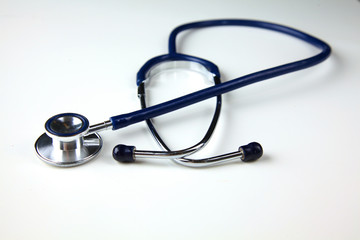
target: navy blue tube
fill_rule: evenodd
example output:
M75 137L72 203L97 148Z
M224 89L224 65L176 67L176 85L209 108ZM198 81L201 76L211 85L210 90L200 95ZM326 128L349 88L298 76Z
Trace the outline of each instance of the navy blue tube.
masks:
M176 38L179 33L186 30L200 28L220 26L243 26L260 28L274 31L286 34L302 40L323 50L328 49L330 54L330 47L324 42L310 35L295 29L285 26L268 22L258 21L254 20L236 19L224 19L222 20L214 20L195 22L186 24L179 26L172 31L169 38L169 54L176 53Z
M208 21L196 22L183 25L176 28L171 32L169 40L169 54L176 54L176 38L177 34L185 30L196 28L219 26L226 26L230 25L235 26L247 26L267 29L293 36L306 42L320 49L320 53L312 57L271 68L254 73L228 81L184 96L151 107L126 114L115 116L110 118L114 130L125 127L132 124L140 122L144 120L156 117L207 99L251 84L292 72L304 69L315 65L327 59L331 52L330 46L324 42L314 37L300 31L280 25L265 22L249 20L216 20L212 21Z

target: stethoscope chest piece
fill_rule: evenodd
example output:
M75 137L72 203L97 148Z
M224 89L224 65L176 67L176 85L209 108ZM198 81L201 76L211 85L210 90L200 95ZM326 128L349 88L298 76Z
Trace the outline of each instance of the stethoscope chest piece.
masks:
M35 143L35 148L38 156L45 162L52 165L60 167L70 167L80 165L87 162L96 156L100 151L102 147L102 138L96 133L89 134L89 121L82 115L71 113L63 113L55 116L49 119L45 124L46 133L42 134Z

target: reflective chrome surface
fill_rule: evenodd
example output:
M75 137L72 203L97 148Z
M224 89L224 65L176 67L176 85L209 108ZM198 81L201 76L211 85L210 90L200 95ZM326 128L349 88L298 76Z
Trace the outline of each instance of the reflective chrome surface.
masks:
M50 128L54 131L58 133L65 134L70 134L78 131L82 128L84 123L83 122L82 120L76 117L72 116L65 116L54 119L50 124Z
M150 151L135 150L134 153L136 160L157 159L171 159L177 163L184 166L191 167L207 167L211 166L224 164L229 162L242 160L245 157L241 148L237 151L213 157L200 159L194 159L186 158L185 156L195 153L197 150L201 149L201 147L198 149L192 149L195 151L188 151L186 150L162 152Z
M214 76L212 73L207 70L204 66L199 63L192 61L166 61L158 64L153 67L147 72L146 76L147 80L146 81L154 77L158 74L164 71L175 69L184 69L189 70L200 73L201 74L207 79L208 79L211 83Z
M101 123L90 126L88 131L87 134L89 134L101 131L108 130L112 128L112 124L111 121L107 120L109 121L105 121Z
M102 145L102 141L101 137L97 134L91 134L77 139L69 142L60 141L56 139L51 138L45 133L39 137L35 144L35 147L37 154L40 158L40 159L49 164L60 167L71 167L80 165L85 163L92 159L100 152Z
M40 159L49 164L61 167L70 167L84 164L96 156L100 151L102 147L102 139L96 132L110 128L112 125L110 121L106 121L89 127L89 123L86 117L73 113L64 113L53 116L45 123L45 127L46 133L45 133L39 137L35 144L35 150Z

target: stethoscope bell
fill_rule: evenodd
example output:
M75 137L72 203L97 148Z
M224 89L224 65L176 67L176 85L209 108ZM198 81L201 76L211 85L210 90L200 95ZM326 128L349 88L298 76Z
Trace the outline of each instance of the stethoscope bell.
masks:
M51 117L45 124L46 133L42 134L35 143L35 148L38 156L45 162L52 165L60 167L70 167L80 165L87 162L96 156L100 151L102 147L102 138L96 133L89 133L89 121L84 116L73 113L64 113Z

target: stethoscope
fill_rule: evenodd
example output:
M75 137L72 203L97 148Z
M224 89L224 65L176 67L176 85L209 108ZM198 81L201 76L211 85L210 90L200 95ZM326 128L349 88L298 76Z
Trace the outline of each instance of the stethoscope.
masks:
M101 149L103 144L102 140L98 132L109 129L116 130L145 120L147 125L158 144L162 147L163 151L149 151L137 150L134 146L118 145L113 148L113 158L120 162L130 163L137 160L150 159L170 159L182 165L192 167L202 167L215 165L236 160L247 162L255 161L262 156L263 150L260 144L255 142L239 147L238 151L218 156L201 159L192 159L188 157L203 148L209 140L214 131L219 118L222 103L221 94L264 80L313 66L323 61L330 55L331 49L329 45L318 39L303 32L284 26L267 22L251 20L226 19L195 22L179 26L172 31L169 38L169 53L152 58L143 65L137 74L138 95L140 99L142 109L134 112L111 117L107 121L90 126L87 118L79 114L73 113L64 113L56 115L47 120L45 124L46 132L39 137L35 144L36 153L45 162L55 166L64 167L70 167L80 165L87 162L97 156ZM193 56L177 53L176 48L176 38L179 33L191 29L195 29L214 26L242 26L253 27L271 30L289 35L304 41L318 48L322 51L315 56L257 72L222 83L220 81L220 75L218 67L210 61ZM212 97L216 97L216 107L209 128L200 142L188 148L174 151L169 148L153 124L152 118L168 113ZM213 81L214 85L187 95L147 108L146 95L146 84L158 74L165 70L187 69L199 73Z

